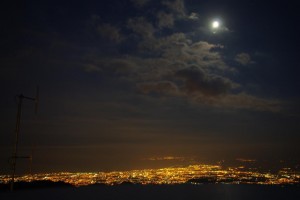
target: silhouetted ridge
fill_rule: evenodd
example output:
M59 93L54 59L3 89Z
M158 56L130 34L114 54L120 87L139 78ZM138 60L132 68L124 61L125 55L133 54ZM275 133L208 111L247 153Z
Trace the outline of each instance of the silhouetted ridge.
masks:
M42 181L24 182L15 182L14 185L14 190L31 189L51 188L53 188L60 187L58 188L65 187L73 187L73 185L61 181L57 182L50 181L46 180L48 181ZM10 184L0 184L0 189L3 190L9 190L10 188Z

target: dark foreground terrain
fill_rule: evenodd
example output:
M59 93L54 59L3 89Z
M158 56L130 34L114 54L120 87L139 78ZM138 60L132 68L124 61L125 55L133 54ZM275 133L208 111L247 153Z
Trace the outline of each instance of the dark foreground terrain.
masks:
M229 200L283 200L281 199L290 200L296 200L300 199L300 186L285 186L251 185L237 185L215 184L192 185L188 184L178 185L146 185L148 186L126 184L124 185L112 186L96 185L76 188L72 187L62 187L32 188L34 189L27 188L19 189L12 192L5 190L0 191L0 199L5 199L9 200L18 199L32 199L30 200L39 199L47 200L60 199L69 199L73 200L80 199L104 200L109 199L126 199L130 200L139 199L147 200L158 199L189 199L222 200L222 199Z

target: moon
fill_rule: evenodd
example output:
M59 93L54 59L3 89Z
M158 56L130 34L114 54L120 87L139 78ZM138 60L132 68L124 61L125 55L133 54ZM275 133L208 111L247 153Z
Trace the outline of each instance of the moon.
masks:
M216 29L220 27L220 22L218 21L213 21L212 24L212 28Z

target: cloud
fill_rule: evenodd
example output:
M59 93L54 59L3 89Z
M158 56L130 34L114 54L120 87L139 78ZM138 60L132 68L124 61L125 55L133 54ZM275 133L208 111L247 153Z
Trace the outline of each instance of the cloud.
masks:
M120 42L123 38L120 33L120 30L114 26L113 26L110 24L101 24L103 25L98 25L97 30L97 31L102 37L110 39L112 41L116 42Z
M109 66L110 70L114 71L116 73L122 74L126 73L124 74L130 73L136 69L136 67L135 63L134 63L129 60L125 59L115 59L108 63L108 68Z
M162 58L149 58L145 59L137 58L132 58L136 63L139 67L137 68L135 80L138 82L149 82L160 81L164 79L164 77L168 76L173 73L173 69L169 66L172 64L169 60Z
M84 70L87 72L100 72L103 70L101 68L93 64L88 64L84 65Z
M227 70L230 71L234 71L234 69L229 67L223 60L220 54L217 50L224 48L222 45L219 45L211 44L205 41L201 41L193 43L187 51L192 57L194 61L203 67L207 68L207 69L212 71L219 70L223 71Z
M277 100L260 98L258 97L241 92L242 93L234 94L229 94L222 96L215 98L217 97L209 97L201 95L195 96L193 97L193 101L194 101L198 104L209 105L222 108L237 109L244 109L262 111L277 112L281 111L281 102Z
M176 85L172 82L168 81L161 81L157 82L151 82L141 83L137 84L138 89L142 92L146 94L153 92L161 94L178 94L178 89Z
M160 55L162 58L172 60L172 62L191 63L195 63L202 66L212 70L216 70L217 69L222 71L227 70L234 70L225 64L218 50L224 47L220 45L211 44L205 41L192 42L187 36L186 34L182 33L175 33L164 37L156 38L150 38L144 41L139 44L140 50L148 53L146 54Z
M127 27L133 31L135 33L143 37L144 38L152 38L155 31L155 29L152 24L147 21L144 17L136 17L138 18L129 19L127 23Z
M172 76L166 76L166 79L160 76L161 80L156 77L157 80L149 78L148 80L154 80L147 82L141 82L136 85L139 91L146 95L154 93L167 96L174 96L184 98L192 104L208 106L225 109L243 109L260 111L277 112L281 111L281 102L277 100L260 98L246 93L242 91L236 93L236 89L240 87L240 85L223 76L208 73L197 66L189 66L189 67L179 70L174 74L173 72L173 81L167 80L168 79L172 79Z
M162 4L167 6L170 10L182 16L185 16L186 15L185 12L184 0L175 0L171 1L163 1Z
M158 50L161 54L162 53L170 49L174 48L174 45L182 44L183 45L191 43L191 42L186 36L184 33L173 33L175 34L168 35L164 37L156 38L152 38L144 41L140 46L142 49L143 50L148 50L153 52L157 52Z
M188 18L192 20L198 20L199 18L198 14L194 12L192 12Z
M116 58L112 59L107 57L108 58L96 58L92 56L91 58L86 58L84 66L84 70L87 72L100 72L104 74L110 75L115 74L113 75L117 75L121 78L125 78L125 75L128 80L132 79L132 74L136 69L137 67L134 61L129 58Z
M208 43L204 41L194 42L190 41L184 33L175 33L166 37L158 38L152 38L148 40L143 41L140 45L141 50L145 51L149 54L154 53L152 54L160 55L162 58L167 59L175 63L194 63L208 70L213 71L217 70L222 71L228 70L229 71L234 71L234 69L229 67L223 60L218 50L224 47L222 46Z
M212 44L205 41L201 41L193 43L191 47L192 47L193 50L199 50L209 52L211 50L215 48L223 48L223 46L219 45Z
M129 85L136 88L140 95L141 94L152 96L155 94L153 98L164 95L171 98L174 96L195 104L222 108L260 110L276 112L280 109L280 102L273 100L260 98L244 92L243 87L231 79L230 74L236 70L227 64L222 54L224 46L217 44L212 44L207 41L197 40L193 41L190 34L183 32L176 32L160 33L158 29L169 28L176 28L175 18L179 15L184 17L183 22L199 19L197 13L191 13L188 17L185 13L184 2L181 0L163 1L162 4L166 6L168 10L150 12L157 18L156 22L152 21L148 21L145 17L137 17L128 19L126 26L127 30L122 32L131 32L131 36L127 37L125 42L117 44L116 49L123 45L127 48L129 47L131 51L126 51L128 55L112 55L105 58L96 58L97 62L89 62L95 65L86 66L86 71L92 72L96 72L101 69L96 66L100 66L104 73L114 74L114 78L118 78L128 81ZM118 41L120 30L112 25L103 24L101 35L109 37L114 41ZM236 62L245 65L252 63L250 55L246 53L241 53L235 56Z
M191 66L191 67L177 71L176 76L183 79L184 83L182 90L188 94L195 94L199 93L206 96L215 96L227 94L230 90L234 88L234 84L229 79L216 75L211 74L207 74L205 71L200 68L196 66Z
M160 12L157 14L158 22L158 27L161 28L165 28L165 27L169 28L173 27L174 23L174 18L172 14L168 14L164 12Z
M249 54L245 53L239 53L241 54L237 54L235 57L235 61L242 65L247 65L253 62L252 60L251 62L251 58Z

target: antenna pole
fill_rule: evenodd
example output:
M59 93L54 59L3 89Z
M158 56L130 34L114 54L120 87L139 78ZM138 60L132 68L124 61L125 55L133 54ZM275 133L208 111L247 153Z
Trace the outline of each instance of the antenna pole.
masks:
M16 169L16 165L18 149L18 140L19 136L20 128L21 115L22 103L24 97L22 94L18 96L19 100L18 106L17 117L16 123L15 136L15 140L13 152L12 159L12 176L10 188L12 192L13 191L14 183L15 173Z
M15 138L13 150L12 159L12 173L11 180L10 189L12 192L14 188L15 176L16 170L17 158L29 158L31 163L30 166L30 172L31 174L32 156L18 156L18 142L19 138L20 126L22 110L22 105L23 99L25 99L35 101L35 113L37 113L38 106L39 100L39 89L37 86L36 97L34 98L28 97L23 95L23 94L17 96L19 100L18 105L17 116L15 134Z

